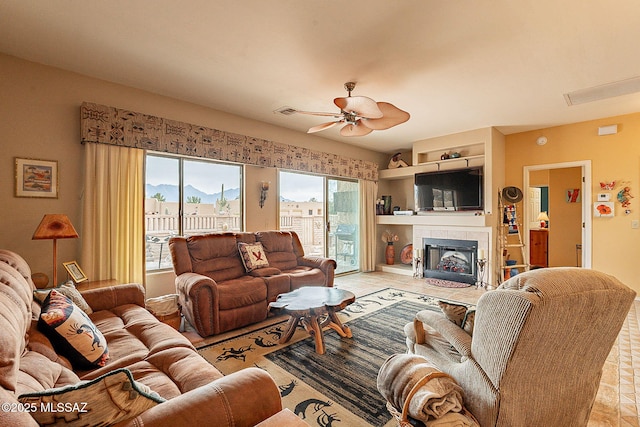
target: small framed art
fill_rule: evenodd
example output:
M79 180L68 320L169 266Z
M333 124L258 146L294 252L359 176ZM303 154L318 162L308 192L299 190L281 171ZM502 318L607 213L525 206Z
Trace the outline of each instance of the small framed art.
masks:
M594 217L614 217L614 203L609 201L599 202L594 203Z
M53 161L32 159L15 158L15 193L16 197L58 198L58 166L57 161Z
M72 280L76 283L80 283L89 279L87 277L78 264L77 261L64 262L63 265L67 271Z

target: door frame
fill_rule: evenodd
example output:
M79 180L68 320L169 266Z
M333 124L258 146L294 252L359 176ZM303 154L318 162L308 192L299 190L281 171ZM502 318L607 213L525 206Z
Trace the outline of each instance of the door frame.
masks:
M529 201L530 171L571 168L580 167L582 174L582 241L582 260L581 264L582 268L592 268L592 220L591 211L592 189L591 166L591 160L536 165L523 166L524 206L528 206ZM528 209L523 209L524 213L523 221L526 245L529 247L529 232L530 228L529 223L533 220L529 218ZM530 262L528 250L526 253L528 263Z

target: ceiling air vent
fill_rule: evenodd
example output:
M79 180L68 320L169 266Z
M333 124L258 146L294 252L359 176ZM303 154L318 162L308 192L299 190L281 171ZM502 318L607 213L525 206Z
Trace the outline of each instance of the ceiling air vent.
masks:
M286 107L281 107L275 110L274 109L274 113L279 113L285 115L291 115L296 113L297 111L296 109L289 107L284 106Z
M579 90L564 94L565 100L569 106L591 102L624 95L640 92L640 77L635 77L629 79L593 87Z

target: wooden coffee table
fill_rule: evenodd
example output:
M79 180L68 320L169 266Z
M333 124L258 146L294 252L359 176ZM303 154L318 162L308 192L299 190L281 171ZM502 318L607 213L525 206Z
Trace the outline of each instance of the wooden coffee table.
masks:
M277 314L287 314L290 316L286 330L278 343L283 344L289 341L294 333L299 322L315 340L315 349L318 354L325 354L323 328L328 327L334 330L342 337L352 337L352 333L349 327L343 324L335 314L355 301L355 295L351 292L335 288L319 287L302 287L294 291L279 295L275 301L269 304L270 310Z

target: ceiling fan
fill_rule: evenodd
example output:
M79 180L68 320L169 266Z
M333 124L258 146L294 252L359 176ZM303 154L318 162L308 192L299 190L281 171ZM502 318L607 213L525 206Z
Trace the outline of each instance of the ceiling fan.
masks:
M348 93L347 97L334 98L334 104L341 109L339 113L310 112L295 110L296 113L312 115L333 117L337 120L321 124L310 128L307 133L313 133L328 129L340 124L344 123L347 124L340 129L341 136L363 136L368 134L375 130L384 130L405 122L410 118L410 114L402 110L387 102L377 102L370 98L363 96L351 96L351 93L356 86L356 82L348 82L343 85Z

